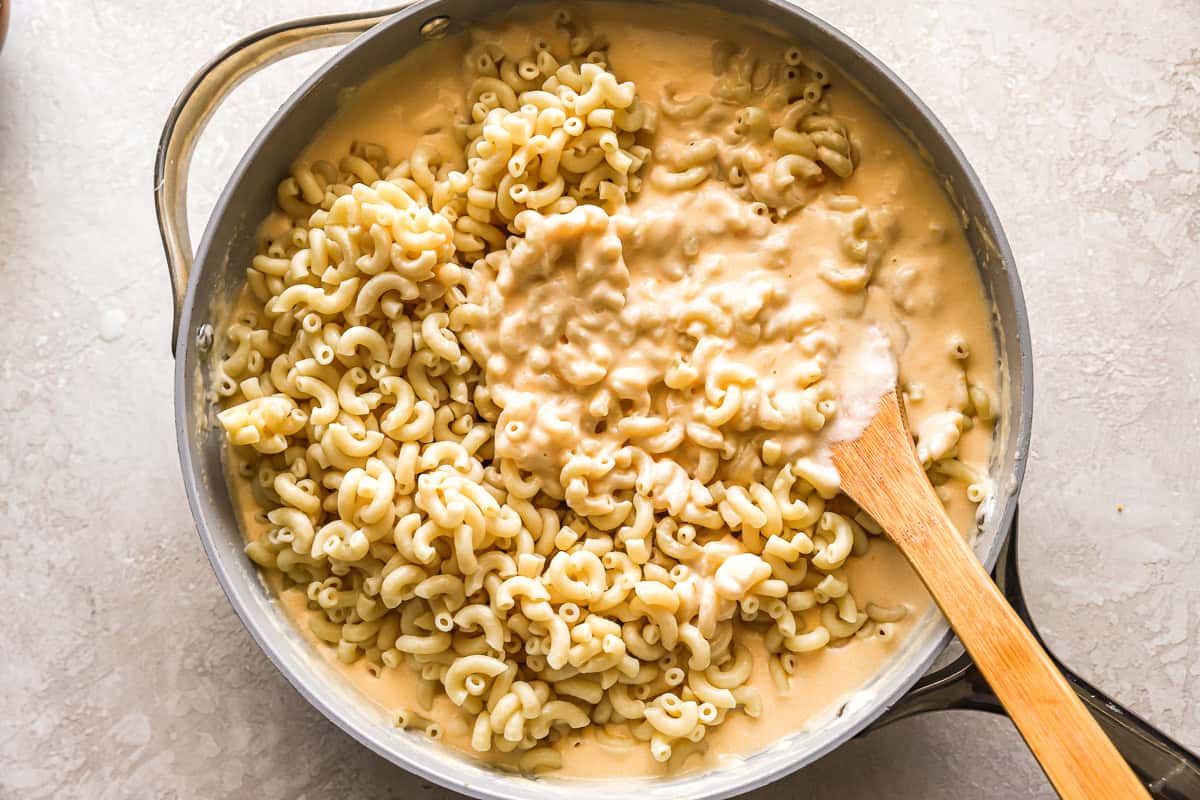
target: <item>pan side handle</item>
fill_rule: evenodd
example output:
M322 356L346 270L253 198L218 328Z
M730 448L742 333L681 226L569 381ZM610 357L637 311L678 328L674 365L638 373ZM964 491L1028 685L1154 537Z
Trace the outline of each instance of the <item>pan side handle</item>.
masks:
M187 218L187 184L190 164L195 145L212 115L231 91L247 78L267 66L290 56L321 48L342 45L413 2L409 1L387 9L307 18L279 24L251 34L225 49L196 73L177 98L166 120L156 153L154 176L154 196L156 212L173 294L172 352L178 343L180 319L193 258Z
M1153 797L1169 800L1192 800L1200 797L1200 758L1177 742L1107 696L1069 669L1046 648L1051 657L1077 694ZM915 687L865 731L872 731L901 719L930 711L951 710L975 710L1004 714L1003 708L970 658L964 653L952 663L923 677ZM996 567L995 576L1006 597L1042 645L1046 647L1034 625L1023 594L1017 569L1017 522L1014 516L1013 529Z

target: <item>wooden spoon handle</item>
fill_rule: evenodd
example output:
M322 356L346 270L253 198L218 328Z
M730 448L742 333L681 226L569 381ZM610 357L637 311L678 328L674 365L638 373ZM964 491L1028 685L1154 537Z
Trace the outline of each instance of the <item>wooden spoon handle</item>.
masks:
M1149 798L1145 789L1031 633L1016 614L950 520L917 459L895 391L884 396L877 415L858 440L833 446L833 459L842 477L842 486L885 530L913 565L1031 749L1059 794L1069 800L1098 800L1108 798Z
M1043 649L1016 614L949 520L945 520L946 531L925 537L905 550L959 637L1021 733L1059 794L1065 798L1145 798L1147 792Z

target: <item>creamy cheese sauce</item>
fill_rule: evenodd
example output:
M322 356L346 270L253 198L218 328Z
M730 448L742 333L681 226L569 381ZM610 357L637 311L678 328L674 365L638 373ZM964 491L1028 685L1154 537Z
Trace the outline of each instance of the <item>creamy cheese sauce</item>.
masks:
M760 635L750 631L739 636L755 655L751 684L762 694L765 710L757 720L740 713L730 715L704 739L708 746L682 763L669 766L654 760L645 744L632 739L623 726L589 727L560 747L564 764L555 774L597 779L619 776L643 776L677 774L680 770L709 769L759 751L785 736L820 724L834 715L850 693L867 683L903 646L905 638L920 622L921 616L932 608L932 601L905 559L888 540L875 540L866 556L850 560L845 567L856 593L882 605L907 605L911 611L905 619L892 624L890 635L851 639L845 646L823 649L799 659L788 694L779 693L769 674ZM284 610L321 658L371 701L390 711L419 708L415 676L402 666L399 670L382 670L363 659L348 665L338 661L332 647L313 636L307 628L306 598L302 588L284 589L280 573L272 573L266 581ZM471 751L469 725L445 695L439 695L429 716L443 725L444 742L484 761L515 768L515 755ZM261 527L249 518L244 522L248 531ZM246 492L240 501L243 507L252 502Z
M762 324L816 314L838 345L838 357L828 360L830 382L839 388L839 416L823 438L853 438L870 417L895 368L909 396L908 415L925 451L944 454L949 426L962 426L963 363L950 356L953 339L969 345L968 380L997 397L997 363L989 309L971 253L954 212L937 180L896 128L842 76L835 74L828 97L834 114L846 123L861 157L852 176L814 197L804 208L775 223L754 214L723 187L708 183L684 196L647 186L629 205L623 243L629 305L645 310L650 322L669 319L671 309L701 293L734 304L763 305ZM829 718L846 696L880 671L933 606L920 583L892 544L873 536L868 554L846 564L857 604L906 605L908 617L890 625L890 635L851 638L845 645L802 656L785 694L772 683L757 633L739 633L756 655L753 681L767 709L758 720L736 712L706 737L704 753L685 762L684 768L706 767L759 750L787 734ZM432 141L449 156L457 148L449 125L466 89L461 67L464 39L453 37L423 46L348 95L338 116L318 134L301 158L337 160L355 140L377 142L394 154L408 154L419 140ZM787 45L756 30L735 26L730 19L614 5L588 7L591 24L610 39L611 68L623 80L636 81L639 94L653 103L668 86L679 98L710 91L710 50L718 38L775 51ZM562 745L564 774L598 777L665 774L668 767L653 760L647 748L615 730L590 728ZM313 641L314 648L372 701L388 709L417 708L415 677L405 668L384 671L362 659L347 666L307 632L303 589L284 589L277 572L269 580L284 610ZM865 292L845 292L822 276L840 265L845 212L828 201L833 194L854 196L870 214L882 256ZM733 339L726 355L779 385L792 385L807 362L794 340L781 336L763 343L741 344ZM576 315L573 275L558 271L549 283L510 296L508 312L525 313L551 302L555 314ZM672 337L626 347L617 359L657 376L669 367L678 349ZM529 52L536 33L525 15L497 22L475 39L497 41L509 52ZM992 434L991 425L978 424L960 433L957 458L986 474ZM445 696L438 696L431 716L442 724L447 744L469 751L469 726ZM948 484L947 510L965 536L975 531L975 505L967 501L962 484ZM264 532L244 480L233 480L249 538ZM785 452L821 454L822 442L792 431ZM536 382L533 369L506 376L514 386ZM668 120L657 133L660 141L683 136ZM511 763L512 757L490 752L477 757ZM530 452L524 465L537 473L537 455ZM682 268L688 280L671 279ZM578 408L565 418L579 420Z

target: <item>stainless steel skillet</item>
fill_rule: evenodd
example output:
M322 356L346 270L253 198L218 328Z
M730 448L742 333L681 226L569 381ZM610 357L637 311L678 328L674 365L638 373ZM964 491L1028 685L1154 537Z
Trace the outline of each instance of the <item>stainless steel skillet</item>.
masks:
M440 745L392 728L382 713L340 682L284 619L242 552L242 539L221 469L222 434L215 426L209 401L208 351L253 254L255 228L273 206L275 184L318 129L336 112L338 95L426 40L460 29L497 11L489 0L421 0L394 13L353 14L304 20L268 28L230 47L201 70L180 96L164 128L156 163L155 201L175 297L176 423L185 486L197 528L219 581L248 630L287 678L320 711L361 742L398 765L449 788L480 798L575 799L611 797L613 784L551 778L533 779L497 772ZM958 207L994 308L1003 382L1003 415L990 472L999 487L974 549L989 568L996 564L1015 607L1025 610L1015 569L1017 495L1030 439L1032 372L1027 316L1012 256L999 221L978 179L940 123L904 84L859 45L815 17L780 0L708 0L702 4L764 24L822 52L878 103L921 149ZM677 778L622 780L619 792L649 798L726 797L758 788L809 763L861 733L915 713L944 708L1000 709L966 659L922 678L951 638L944 621L932 614L923 620L892 664L846 702L826 725L791 736L734 766ZM355 41L314 74L275 115L248 150L218 201L193 261L186 220L186 178L193 146L210 115L235 85L260 67L297 52ZM1200 798L1200 760L1072 675L1076 688L1156 796Z

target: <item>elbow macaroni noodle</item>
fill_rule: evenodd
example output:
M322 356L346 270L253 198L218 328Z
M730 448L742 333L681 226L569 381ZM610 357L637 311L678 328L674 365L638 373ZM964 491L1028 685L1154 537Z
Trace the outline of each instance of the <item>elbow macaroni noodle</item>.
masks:
M763 631L771 679L784 692L800 658L903 620L907 609L857 601L844 569L881 529L844 497L817 458L822 432L840 411L831 373L840 341L820 310L767 281L740 287L695 278L719 241L746 242L783 265L787 242L772 238L774 224L822 198L839 231L843 260L823 267L822 278L839 293L862 294L887 247L887 233L871 211L837 189L859 161L851 130L829 110L830 70L798 48L764 61L725 42L715 47L712 93L644 98L610 71L604 39L562 12L566 48L544 44L520 59L487 44L471 49L457 158L423 144L397 164L379 146L357 143L339 163L300 164L278 187L278 204L290 226L265 242L246 273L256 308L230 324L214 383L224 407L218 415L271 529L245 547L249 558L307 591L310 630L347 662L359 659L419 676L424 708L400 710L396 723L440 738L445 724L429 717L433 696L443 693L461 713L475 751L519 752L522 771L553 769L563 760L552 745L593 724L621 748L644 742L657 761L685 757L731 713L761 714L763 700L749 683L754 656L739 640L745 626ZM919 431L919 451L936 482L965 481L975 501L987 496L987 478L955 456L963 427L995 419L996 402L986 388L966 381L966 343L958 340L947 355L962 364L961 402ZM628 201L643 190L677 196L681 208L630 214ZM751 355L773 349L787 366L769 375ZM655 265L651 281L630 272L634 262ZM674 135L656 136L660 114Z

